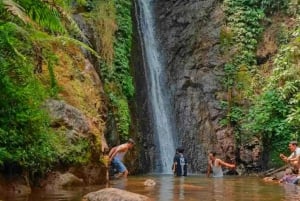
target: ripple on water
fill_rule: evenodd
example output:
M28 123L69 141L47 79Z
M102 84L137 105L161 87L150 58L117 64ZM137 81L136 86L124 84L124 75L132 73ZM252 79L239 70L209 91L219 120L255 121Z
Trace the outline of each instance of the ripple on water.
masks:
M217 179L211 178L207 178L203 176L174 177L171 175L147 175L145 176L131 176L126 180L123 179L111 181L111 187L122 189L145 195L157 201L177 201L181 200L190 201L202 200L209 201L295 201L300 200L300 186L294 185L271 183L263 182L260 178L248 177L226 177ZM95 191L105 187L103 186L90 186L81 188L77 187L53 192L47 192L39 190L33 190L32 194L26 197L18 196L9 196L5 197L0 195L0 201L77 201L81 201L82 196L89 192ZM156 182L156 186L144 186L144 181L147 179L152 179Z

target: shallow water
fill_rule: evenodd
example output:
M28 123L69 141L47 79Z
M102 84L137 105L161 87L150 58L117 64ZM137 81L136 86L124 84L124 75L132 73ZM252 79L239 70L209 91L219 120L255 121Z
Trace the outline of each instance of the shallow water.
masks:
M211 178L206 178L202 176L174 177L169 175L162 175L148 176L149 175L137 177L131 176L126 180L115 180L111 181L111 187L123 189L145 195L157 201L177 201L181 200L190 201L202 200L209 201L288 201L300 201L300 186L289 184L265 183L260 178L252 177L227 177L215 179ZM47 192L36 189L34 189L31 195L26 197L16 196L4 197L0 191L0 201L80 201L83 195L89 192L95 191L105 187L103 186L89 186L87 187L79 187L53 192ZM149 178L154 180L158 183L153 187L144 187L143 182Z

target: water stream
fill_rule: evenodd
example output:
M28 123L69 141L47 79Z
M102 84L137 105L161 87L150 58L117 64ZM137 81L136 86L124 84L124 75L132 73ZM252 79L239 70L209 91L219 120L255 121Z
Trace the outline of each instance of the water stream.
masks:
M156 171L164 173L171 173L171 167L175 151L174 136L176 136L174 127L170 117L170 103L168 97L168 90L165 83L165 76L163 62L155 34L155 27L152 12L152 0L137 0L139 12L137 12L138 20L138 27L143 49L143 56L146 75L146 80L148 95L150 102L150 109L153 116L155 142L159 145L158 148L159 162L156 161L157 163Z
M268 183L257 177L239 177L235 176L213 179L202 176L174 177L170 175L146 175L138 177L130 176L128 180L115 180L111 181L111 187L128 190L129 191L145 195L156 201L178 201L182 200L189 201L197 201L201 200L210 201L289 201L295 201L300 200L300 186L291 184L280 184L273 182ZM37 189L34 189L31 195L27 196L4 196L2 191L0 193L0 200L5 201L80 201L83 196L89 192L98 190L105 187L103 186L86 186L84 187L73 187L65 190L45 191ZM142 184L148 177L156 181L156 185L152 187L147 187Z

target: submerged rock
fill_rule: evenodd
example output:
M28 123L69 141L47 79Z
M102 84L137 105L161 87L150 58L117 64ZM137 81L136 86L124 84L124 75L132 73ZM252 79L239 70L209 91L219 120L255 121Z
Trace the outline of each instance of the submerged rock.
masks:
M29 195L31 192L31 188L26 178L22 176L23 177L18 177L7 179L3 178L0 174L0 193L8 194L23 195L21 196Z
M46 189L47 190L59 189L68 186L79 186L84 184L83 180L68 172L63 174L59 172L53 172L49 174L47 178L40 183L42 187Z
M147 179L144 183L144 186L149 186L147 187L151 186L155 186L156 184L156 182L155 181L151 179Z
M29 195L31 192L31 188L30 186L17 183L12 183L8 185L6 189L6 193L12 194L25 195Z
M150 201L150 199L149 197L134 193L123 190L118 189L114 188L107 188L98 191L89 193L83 197L82 201Z

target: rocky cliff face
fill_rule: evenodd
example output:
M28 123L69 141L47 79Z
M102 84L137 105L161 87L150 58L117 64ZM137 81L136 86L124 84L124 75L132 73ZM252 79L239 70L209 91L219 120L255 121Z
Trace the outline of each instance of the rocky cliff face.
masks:
M218 123L223 116L218 97L223 95L221 83L223 74L222 68L225 62L219 51L220 42L219 37L220 30L223 23L224 16L221 8L220 1L214 0L182 1L157 1L155 3L155 7L157 26L157 37L159 37L162 53L165 57L165 63L168 74L168 84L171 91L178 133L179 144L183 146L187 155L190 160L190 167L193 172L205 171L207 164L207 155L210 150L214 150L221 154L221 157L231 159L233 158L235 149L233 133L230 129L222 128Z
M161 55L164 59L164 66L167 73L167 83L171 96L171 105L174 113L172 117L175 121L178 136L173 137L178 140L178 145L183 147L190 162L190 172L204 172L207 166L207 156L209 151L216 151L219 157L229 162L235 162L250 170L257 170L261 165L261 157L262 145L255 139L245 142L238 146L235 143L234 129L220 125L220 120L224 118L227 112L221 107L221 100L227 100L227 93L222 85L225 74L223 68L227 58L221 52L220 33L225 21L225 16L222 9L222 2L215 0L175 1L169 1L152 0L156 25L155 29ZM153 138L153 124L151 120L151 109L149 109L149 99L145 82L147 74L143 60L143 49L141 41L138 37L138 30L134 30L136 34L133 52L134 73L136 84L136 98L137 128L139 128L140 140L142 147L140 167L145 171L152 171L156 158L154 151L156 147ZM268 52L272 43L264 40L261 48L257 55L258 60L274 53L275 48L271 48L273 52ZM136 16L140 9L136 6ZM267 52L261 50L266 48Z
M173 107L175 123L177 127L178 135L173 137L178 139L178 144L184 147L187 155L190 161L190 167L192 172L201 172L205 170L207 166L207 155L210 150L214 150L221 154L222 158L226 157L230 159L234 158L235 145L232 130L219 126L218 122L223 116L218 98L224 94L221 84L223 73L222 69L225 62L219 51L219 35L223 22L224 17L221 8L220 2L215 0L197 1L188 2L186 1L162 1L156 0L154 3L154 13L156 20L156 32L162 54L165 60L164 64L168 76L167 79L171 94L171 104ZM151 169L155 157L153 153L155 146L153 142L153 134L149 108L145 83L145 69L143 69L143 61L137 58L142 58L141 47L134 49L134 57L136 84L137 112L142 135L141 140L144 149L143 153L142 160L146 162L146 171ZM136 38L134 43L139 44L140 40Z

